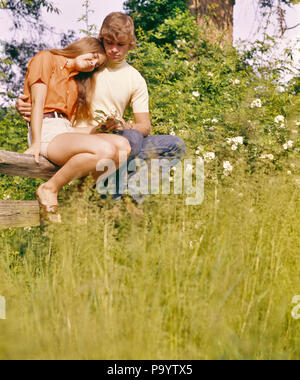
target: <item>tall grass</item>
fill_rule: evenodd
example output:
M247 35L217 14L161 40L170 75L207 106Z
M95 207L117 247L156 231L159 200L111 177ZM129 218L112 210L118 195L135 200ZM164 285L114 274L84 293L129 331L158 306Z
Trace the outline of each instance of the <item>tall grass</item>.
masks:
M300 322L291 318L293 296L300 293L300 228L299 190L289 176L241 178L239 184L219 187L207 186L204 204L198 207L188 207L180 197L153 197L144 205L145 219L133 218L122 208L118 222L113 221L109 207L100 208L79 198L72 198L64 213L64 224L60 226L48 226L27 231L21 230L11 231L11 236L2 233L0 260L0 293L7 299L7 321L0 321L0 359L300 359ZM88 214L88 225L77 224L77 209Z

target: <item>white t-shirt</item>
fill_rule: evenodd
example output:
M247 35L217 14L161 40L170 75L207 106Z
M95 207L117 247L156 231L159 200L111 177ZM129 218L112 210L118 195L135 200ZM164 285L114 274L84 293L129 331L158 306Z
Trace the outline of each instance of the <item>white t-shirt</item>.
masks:
M120 117L123 117L127 107L131 105L133 113L149 113L149 96L146 81L139 72L125 61L115 64L108 64L103 70L96 74L96 85L94 97L92 103L93 111L99 110L103 111L108 115L116 114ZM79 127L83 127L85 123L80 123Z

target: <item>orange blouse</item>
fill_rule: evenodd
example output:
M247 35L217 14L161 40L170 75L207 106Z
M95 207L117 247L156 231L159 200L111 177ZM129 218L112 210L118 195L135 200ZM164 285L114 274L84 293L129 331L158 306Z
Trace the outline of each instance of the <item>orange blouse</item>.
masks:
M57 112L66 114L70 121L76 110L78 91L76 83L74 78L79 72L71 72L66 68L67 58L53 54L49 51L40 51L29 63L24 86L24 94L29 96L30 101L31 103L30 92L30 87L36 83L44 83L48 88L44 110L44 113Z

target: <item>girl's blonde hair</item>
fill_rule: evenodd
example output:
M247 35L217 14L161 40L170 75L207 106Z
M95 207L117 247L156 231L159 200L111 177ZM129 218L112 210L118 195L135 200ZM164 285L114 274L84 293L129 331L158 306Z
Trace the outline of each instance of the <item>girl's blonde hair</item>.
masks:
M130 47L130 51L136 47L136 39L134 23L133 19L129 16L123 13L119 12L113 12L106 17L104 21L100 31L99 39L103 44L103 39L115 40L119 40L120 38L124 38L128 40Z
M83 72L78 74L75 78L77 83L78 91L77 109L76 118L77 121L81 121L83 120L90 121L94 119L92 107L92 99L94 95L96 83L95 77L93 74L97 71L101 70L106 64L106 60L104 60L103 64L92 72L85 73ZM89 53L96 54L101 54L105 57L105 51L102 44L98 39L91 37L85 37L71 44L63 49L54 49L50 50L51 53L57 55L72 59L76 58L79 56L84 55Z

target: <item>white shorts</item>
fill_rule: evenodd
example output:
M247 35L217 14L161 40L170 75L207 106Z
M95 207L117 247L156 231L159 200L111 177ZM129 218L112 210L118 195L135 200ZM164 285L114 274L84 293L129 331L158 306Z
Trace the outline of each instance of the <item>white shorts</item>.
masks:
M41 155L47 158L48 157L47 153L48 147L51 141L57 136L61 134L68 133L75 133L71 123L68 119L60 118L45 118L42 125L41 144ZM32 144L32 133L30 125L28 125L28 142L29 148Z

